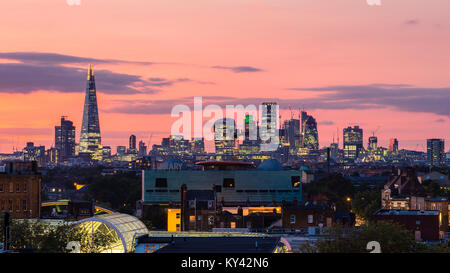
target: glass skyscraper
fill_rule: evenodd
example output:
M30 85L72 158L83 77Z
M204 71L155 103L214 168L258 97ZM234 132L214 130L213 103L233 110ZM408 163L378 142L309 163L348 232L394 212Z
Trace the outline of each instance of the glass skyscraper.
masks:
M355 127L350 127L343 129L343 135L344 139L343 143L344 153L344 158L349 159L356 159L363 148L363 130L357 126L353 126Z
M444 139L427 139L427 159L429 164L434 166L438 166L446 164L445 163L445 143Z
M215 153L221 155L234 155L236 151L236 141L237 137L236 124L234 119L226 118L222 118L224 119L217 120L214 125Z
M60 160L65 161L69 158L75 156L75 127L73 126L73 122L65 119L67 117L61 116L61 122L60 126L55 126L55 148L59 149Z
M307 114L307 112L303 111L301 113L302 129L301 127L302 143L302 147L307 148L311 150L319 150L319 146L317 124L316 120L310 115Z
M90 153L93 160L94 159L101 159L102 150L100 130L99 121L97 101L95 81L94 72L92 67L90 64L88 72L86 92L82 124L80 139L79 150L80 153Z

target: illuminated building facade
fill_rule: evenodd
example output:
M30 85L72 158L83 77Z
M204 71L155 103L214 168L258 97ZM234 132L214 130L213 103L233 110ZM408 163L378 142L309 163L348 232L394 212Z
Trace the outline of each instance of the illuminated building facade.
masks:
M353 160L357 158L362 150L363 148L363 130L358 126L350 127L343 129L343 142L344 158Z
M334 160L336 160L338 157L339 152L338 143L331 143L330 146L330 158Z
M45 166L46 162L46 153L45 146L35 146L33 142L27 142L26 147L22 150L23 156L23 160L26 161L36 161L39 167L41 167Z
M99 120L96 91L95 80L94 72L92 66L89 66L85 99L81 131L79 153L87 153L91 154L91 158L97 160L102 160L102 151L100 129Z
M278 125L278 106L276 102L263 102L262 105L261 122L259 134L263 144L268 144L268 146L266 145L261 146L263 151L273 151L277 149L280 143Z
M243 143L239 145L239 154L242 155L258 154L260 151L260 143L259 132L257 124L252 115L246 115L244 122L244 136Z
M294 150L297 148L302 147L301 144L302 139L301 130L301 124L300 120L296 119L290 119L292 120L287 120L284 122L283 135L284 140L283 142L283 146L289 146L290 150Z
M61 159L60 158L60 150L57 148L51 148L46 151L47 161L52 163L57 164L59 163Z
M75 156L75 127L73 126L73 122L65 119L67 117L61 116L61 122L60 126L55 126L55 148L59 149L60 153L59 155L60 161L68 161L66 160L74 156Z
M236 154L236 147L237 133L235 119L225 118L216 121L214 125L214 131L215 153L218 155L222 155L231 156Z
M103 158L103 159L110 158L111 156L111 147L109 146L103 146L102 152Z
M124 146L117 146L116 149L117 154L121 156L125 155L126 153L126 147Z
M310 115L307 114L307 112L303 111L301 113L301 123L302 127L301 130L302 142L302 146L303 148L307 148L310 150L318 150L319 148L318 132L317 127L317 123L315 119Z
M377 143L378 141L376 136L370 136L368 142L368 150L371 150L372 151L377 149L378 148Z
M147 154L147 148L146 144L142 141L139 142L139 147L138 156L141 157L146 156Z
M444 150L445 152L445 143L444 139L427 139L427 160L430 165L435 166L440 166L445 164L445 158L446 156Z
M390 139L389 150L394 153L398 153L398 140L396 138L392 138Z
M190 144L191 148L191 154L196 155L203 154L205 153L204 138L193 138Z
M178 155L180 156L189 154L191 148L189 140L183 138L183 136L173 135L172 135L168 138L163 138L162 142L162 146L167 149L168 153L169 154L174 155Z
M129 138L129 144L128 153L131 154L135 154L137 153L136 144L136 137L135 135L131 135Z

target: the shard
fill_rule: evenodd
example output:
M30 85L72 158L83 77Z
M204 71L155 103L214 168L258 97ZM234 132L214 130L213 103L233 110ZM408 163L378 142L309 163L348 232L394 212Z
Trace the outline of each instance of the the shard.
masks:
M83 115L81 132L80 136L79 153L88 153L92 154L92 159L100 159L102 146L101 145L101 139L99 121L96 90L94 72L91 64L88 71L86 91Z

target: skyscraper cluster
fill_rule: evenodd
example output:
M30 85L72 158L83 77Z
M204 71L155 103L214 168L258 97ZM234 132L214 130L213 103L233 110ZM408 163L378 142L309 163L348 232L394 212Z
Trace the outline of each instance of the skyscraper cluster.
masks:
M157 156L168 156L191 157L200 155L206 160L205 145L205 140L201 138L185 139L181 136L172 135L162 139L161 145L153 145L151 151L147 150L146 142L138 141L135 135L129 135L128 146L117 146L115 155L111 156L111 147L102 145L99 118L94 70L90 64L88 70L81 130L79 145L76 144L76 129L72 121L68 120L66 116L62 116L59 125L55 126L54 146L47 150L41 145L35 146L33 142L28 142L22 153L24 160L31 161L37 161L41 167L50 162L56 164L78 158L102 161L130 161L150 155ZM231 118L224 118L216 121L214 125L214 139L215 153L208 156L217 160L236 159L261 160L272 157L286 156L286 160L294 159L299 156L310 156L318 158L324 154L319 148L318 128L316 119L305 111L300 111L297 119L291 114L290 119L281 122L281 116L278 116L278 104L274 102L263 102L259 120L252 115L246 113L242 130L238 129L236 121ZM331 143L328 157L335 160L339 158L347 162L357 161L366 162L384 160L389 157L395 157L399 155L399 141L395 138L391 138L388 149L379 146L378 139L374 134L368 138L367 151L363 145L363 129L357 126L343 128L343 149L339 151L339 143ZM430 165L437 166L447 163L443 139L427 139L427 161Z

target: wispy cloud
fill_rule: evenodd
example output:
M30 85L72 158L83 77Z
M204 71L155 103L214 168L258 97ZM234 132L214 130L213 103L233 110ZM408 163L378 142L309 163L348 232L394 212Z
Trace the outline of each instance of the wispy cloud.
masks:
M23 63L39 65L51 65L74 64L80 64L84 65L89 64L118 64L122 63L133 64L146 65L163 64L161 63L151 62L133 61L110 59L102 59L81 57L62 54L54 53L28 52L0 52L0 59L3 59L19 61Z
M218 69L222 69L231 71L235 73L239 73L254 72L262 72L263 70L259 68L248 66L220 66L216 65L218 66L212 66L212 68Z
M332 121L327 121L329 120L325 121L319 121L319 125L333 125L336 124Z
M152 65L157 63L151 62L137 62L120 60L98 59L81 57L51 53L21 52L14 52L10 53L0 53L0 59L12 61L0 63L0 93L29 93L41 90L60 92L83 92L85 87L87 64L106 64L129 63L143 65ZM118 73L103 69L95 71L97 88L99 93L120 94L153 94L161 91L161 88L173 85L177 83L182 83L189 82L203 84L203 82L185 78L167 79L158 77L154 77L146 79L138 75Z
M30 93L36 91L42 90L62 92L81 92L85 89L86 69L71 67L43 65L35 65L11 63L0 63L0 93ZM150 84L139 76L112 72L107 70L96 70L96 83L98 91L102 93L119 94L155 93L159 91L153 88Z
M281 109L289 109L289 106L297 105L309 110L325 109L328 110L339 110L354 109L358 110L391 108L398 111L432 113L445 116L450 116L450 107L448 107L450 100L450 87L446 88L430 88L414 87L404 84L374 84L370 85L328 86L323 87L299 88L288 88L286 90L302 92L316 92L316 97L304 97L296 99L284 99L255 97L251 98L224 97L203 97L203 104L216 104L223 108L227 105L236 105L241 104L245 106L251 104L259 105L266 101L276 101L279 105ZM163 100L147 101L143 100L135 101L124 101L118 102L119 106L108 109L105 111L132 114L169 114L173 106L180 104L185 104L192 107L193 97L168 100Z
M421 22L417 19L411 19L404 22L406 23L404 24L409 25L417 25Z
M317 92L318 96L314 98L305 99L304 102L307 108L312 109L322 108L326 109L325 107L333 109L339 108L346 109L360 109L383 108L388 107L407 112L419 112L432 113L440 115L450 116L450 107L448 107L450 100L450 87L438 88L431 88L415 87L404 84L372 84L370 85L352 85L330 86L311 88L289 88L286 90L303 91L312 91Z

